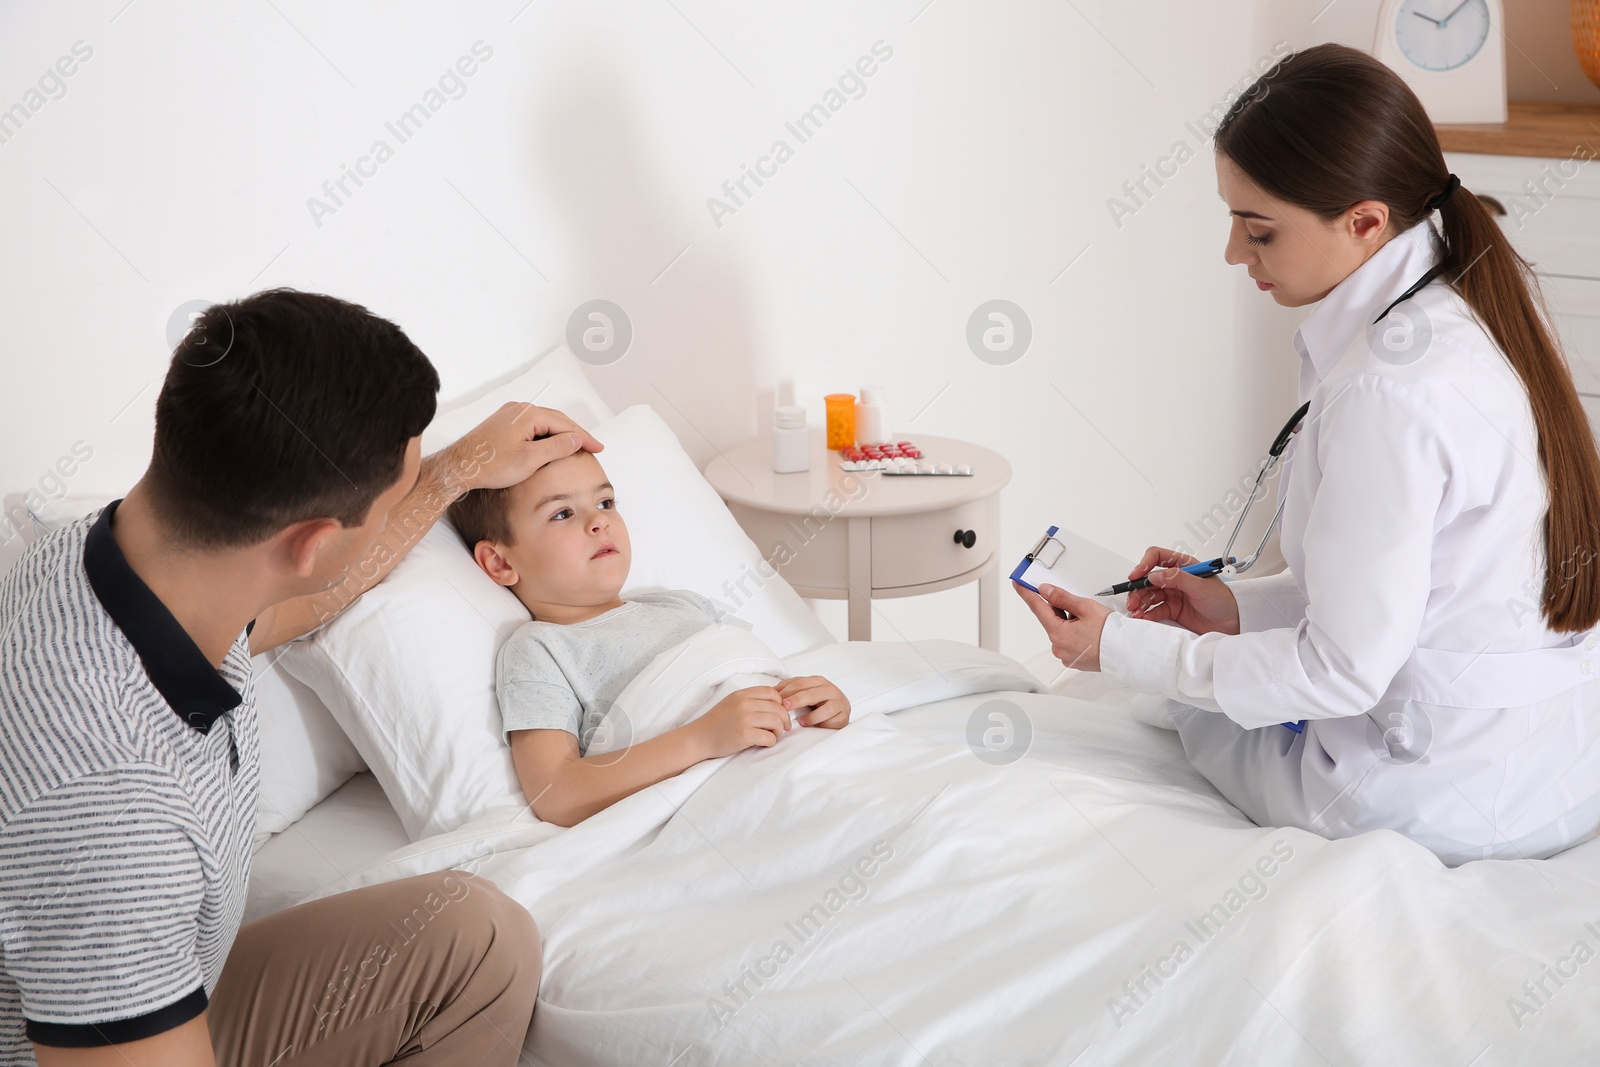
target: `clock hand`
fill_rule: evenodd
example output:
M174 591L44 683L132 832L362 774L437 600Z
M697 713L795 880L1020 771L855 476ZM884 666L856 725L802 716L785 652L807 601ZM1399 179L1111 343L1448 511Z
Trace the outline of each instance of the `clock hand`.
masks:
M1444 24L1443 21L1434 18L1419 11L1412 10L1412 13L1418 17L1433 24L1438 28L1442 28Z
M1462 0L1462 2L1447 15L1442 19L1437 22L1441 29L1460 11L1469 4L1473 0Z

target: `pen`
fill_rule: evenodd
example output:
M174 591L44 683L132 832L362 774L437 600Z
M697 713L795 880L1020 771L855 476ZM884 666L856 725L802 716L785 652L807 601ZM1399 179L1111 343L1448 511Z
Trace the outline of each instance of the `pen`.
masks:
M1226 561L1221 557L1184 566L1180 569L1201 577L1211 577L1221 572L1226 564L1236 562L1236 558L1229 556ZM1149 580L1147 575L1138 579L1117 583L1106 589L1099 592L1095 596L1112 596L1149 587Z

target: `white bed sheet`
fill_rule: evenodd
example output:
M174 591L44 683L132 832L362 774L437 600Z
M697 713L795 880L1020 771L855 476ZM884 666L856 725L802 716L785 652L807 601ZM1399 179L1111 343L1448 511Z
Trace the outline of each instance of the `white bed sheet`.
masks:
M476 827L416 845L349 880L360 884L467 861L531 909L544 934L545 976L527 1051L540 1064L1079 1064L1593 1064L1600 1037L1600 840L1545 862L1482 862L1448 870L1425 850L1390 832L1330 843L1303 831L1255 828L1190 767L1174 734L1134 722L1126 708L1047 694L994 693L940 701L733 759L668 808L659 830L595 864L581 862L582 833L539 826ZM1026 759L999 769L977 761L967 743L973 710L996 698L1023 709L1034 735ZM805 940L793 925L882 840L894 853ZM1198 917L1220 904L1226 915L1201 935ZM775 961L780 940L794 955ZM1570 975L1558 986L1547 967Z
M310 810L306 815L264 843L253 855L244 920L248 922L294 904L329 885L344 885L346 877L409 842L397 813L370 772L360 772Z

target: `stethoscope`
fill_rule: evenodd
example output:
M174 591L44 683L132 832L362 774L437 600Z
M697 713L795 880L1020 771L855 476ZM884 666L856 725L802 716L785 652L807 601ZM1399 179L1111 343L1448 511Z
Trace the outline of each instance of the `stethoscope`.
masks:
M1259 558L1280 519L1287 497L1285 493L1256 550L1242 561L1235 561L1229 554L1241 530L1251 507L1268 475L1277 464L1291 439L1299 431L1310 406L1308 400L1296 410L1277 435L1268 453L1268 459L1259 474L1221 556L1200 566L1211 568L1199 573L1233 576L1249 569ZM1378 314L1372 324L1378 324L1399 304L1413 296L1443 272L1445 265L1442 261L1428 271ZM1303 733L1306 720L1293 721L1280 724L1295 733Z
M1286 499L1281 501L1259 544L1253 552L1242 560L1235 560L1230 554L1264 482L1278 463L1289 442L1299 430L1311 404L1309 400L1296 410L1276 436L1268 452L1267 462L1263 465L1220 557L1195 566L1208 569L1190 572L1206 575L1219 573L1230 577L1245 572L1258 560L1281 517ZM1433 267L1381 311L1373 321L1373 326L1382 321L1399 304L1409 299L1443 272L1447 264L1441 262Z
M1216 558L1183 566L1182 570L1201 577L1220 575L1232 577L1247 571L1258 561L1281 517L1287 497L1285 493L1255 550L1241 561L1230 555L1265 481L1278 464L1291 439L1301 428L1311 405L1308 401L1298 407L1274 439L1265 462L1260 470L1221 555ZM1443 272L1446 265L1442 262L1433 267L1381 311L1372 322L1373 326L1385 319L1397 305L1409 299ZM1100 596L1115 595L1149 587L1150 582L1148 576L1115 584L1095 595ZM1305 720L1281 724L1297 734L1303 731Z

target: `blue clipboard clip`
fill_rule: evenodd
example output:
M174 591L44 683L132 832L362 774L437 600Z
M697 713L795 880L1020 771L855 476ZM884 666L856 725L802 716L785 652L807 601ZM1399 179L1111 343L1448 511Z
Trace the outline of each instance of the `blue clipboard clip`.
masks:
M1012 571L1010 580L1036 593L1039 589L1023 577L1028 568L1036 561L1046 569L1053 567L1061 558L1065 551L1065 545L1055 537L1059 530L1058 526L1052 525Z

